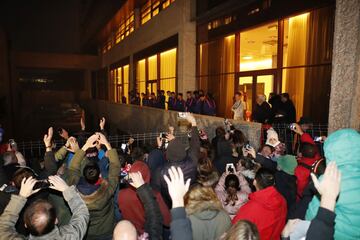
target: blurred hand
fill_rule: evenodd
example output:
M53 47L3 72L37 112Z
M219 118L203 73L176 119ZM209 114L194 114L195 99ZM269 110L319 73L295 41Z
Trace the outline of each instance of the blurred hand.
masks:
M168 171L170 178L164 174L164 178L168 186L169 195L171 196L173 208L179 207L183 207L184 205L184 197L188 190L189 190L190 182L191 179L187 179L186 183L184 182L184 178L183 173L180 167L176 168L175 167L171 167Z
M46 148L50 147L52 146L52 142L50 141L52 141L53 133L53 129L51 126L48 130L48 133L44 135L44 136L43 140Z
M157 137L156 139L157 141L157 145L159 149L162 145L162 141L160 137Z
M323 176L321 181L318 180L316 176L312 173L311 172L311 177L314 183L315 187L321 196L321 206L333 211L335 206L337 196L338 196L340 192L341 178L341 174L337 167L335 162L333 161L328 164L328 165Z
M104 130L105 125L106 121L106 120L103 116L100 120L99 127L100 125L100 130Z
M99 136L99 144L104 145L105 145L108 150L112 149L111 148L111 146L104 134L97 132L99 133L95 133Z
M256 158L256 152L254 148L252 147L251 147L248 149L245 148L245 151L249 152L247 153L249 154L254 158Z
M301 128L299 124L295 123L293 123L295 127L293 130L294 132L300 135L304 134L303 133L303 130Z
M33 194L41 190L42 189L39 189L33 190L34 185L36 184L37 180L32 177L28 177L30 178L23 178L21 183L21 187L20 190L19 195L25 198L27 198Z
M81 130L84 131L86 127L85 124L84 118L83 115L80 119Z
M293 232L296 225L300 220L301 219L290 219L285 226L281 234L281 236L285 238L291 236L289 235Z
M82 148L83 151L85 151L96 146L98 143L100 139L100 136L98 134L94 134L88 138L86 142Z
M195 118L194 117L191 113L188 112L184 114L186 115L185 118L190 124L191 122L192 127L195 127L197 125L196 122Z
M129 138L128 143L130 145L132 145L134 143L135 139L133 138Z
M132 181L130 183L133 187L137 189L138 188L145 184L144 180L140 172L136 172L134 173L129 173L129 177Z
M55 176L57 175L53 176L49 176L48 180L51 185L50 184L50 188L58 191L63 192L67 189L69 188L69 187L65 181L59 176Z
M67 142L67 143L69 147L66 149L71 152L75 152L80 149L79 146L79 145L75 137L70 137Z

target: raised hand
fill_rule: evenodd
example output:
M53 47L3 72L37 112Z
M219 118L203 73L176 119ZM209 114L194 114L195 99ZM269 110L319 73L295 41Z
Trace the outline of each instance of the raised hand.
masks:
M184 178L183 173L180 167L176 168L175 167L171 167L168 171L170 178L164 174L164 178L168 186L169 195L171 196L172 200L172 207L174 208L179 207L183 207L184 205L184 197L188 190L189 190L190 182L191 179L187 179L186 183L184 182Z
M138 188L142 186L144 184L145 184L144 180L141 173L139 172L132 172L134 173L129 173L129 177L132 181L130 183L134 188Z
M314 183L315 187L321 196L321 206L330 210L333 211L335 206L337 196L338 196L340 192L341 180L341 173L338 169L335 162L333 161L329 163L329 164L326 168L325 172L321 181L318 180L316 176L315 176L312 172L311 177Z
M83 115L80 119L81 130L84 131L86 127L85 124L84 118Z
M48 133L44 135L44 136L43 140L46 148L51 148L52 144L51 140L52 142L53 133L53 129L51 126L48 130Z
M99 125L101 131L103 131L105 126L106 120L103 116L100 120Z
M61 128L60 132L59 130L59 134L63 139L67 140L69 138L69 134L65 129Z
M21 182L21 186L20 190L19 195L25 198L27 198L33 194L41 190L42 189L37 189L35 190L33 189L37 181L37 180L32 177L28 177L30 178L23 178Z
M62 192L69 188L69 187L65 181L59 176L55 175L56 176L49 176L48 180L50 184L50 186L49 188Z
M75 151L79 150L79 145L75 137L70 137L67 142L66 144L68 145L67 150L71 152L77 152Z
M99 143L100 137L97 133L95 134L94 134L88 138L86 142L82 148L83 151L85 151L96 146Z
M293 131L298 134L301 135L303 134L303 130L301 128L299 124L295 123L293 123L295 127L294 127Z
M97 132L96 135L98 135L99 139L98 141L100 143L98 144L105 145L108 150L112 149L111 148L111 146L104 134Z

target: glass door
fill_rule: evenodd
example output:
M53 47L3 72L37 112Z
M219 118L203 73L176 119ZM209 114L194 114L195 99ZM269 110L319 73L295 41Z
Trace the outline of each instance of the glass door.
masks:
M253 74L247 76L245 75L239 76L236 88L238 92L239 91L243 93L243 100L246 104L247 109L246 114L246 120L251 120L251 115L255 106L256 102L257 95L263 95L266 97L266 101L268 101L270 93L274 92L274 84L275 74Z

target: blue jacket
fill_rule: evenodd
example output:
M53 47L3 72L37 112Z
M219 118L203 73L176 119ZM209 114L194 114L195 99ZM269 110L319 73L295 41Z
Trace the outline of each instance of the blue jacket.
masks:
M341 185L341 190L335 207L336 219L334 239L360 239L360 134L356 131L352 129L343 129L332 133L324 143L324 150L327 164L332 161L335 161L342 174ZM320 203L318 198L315 196L312 200L308 208L305 219L310 220L314 219L318 211Z

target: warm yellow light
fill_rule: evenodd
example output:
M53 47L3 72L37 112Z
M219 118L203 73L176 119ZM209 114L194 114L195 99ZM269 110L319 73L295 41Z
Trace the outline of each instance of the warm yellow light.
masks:
M161 53L160 55L162 56L166 55L170 55L175 54L177 49L175 48L168 50Z
M272 59L264 59L266 60L255 61L240 63L240 67L241 71L255 70L258 69L265 69L272 68Z
M246 60L250 60L254 58L251 56L243 56L242 59Z

